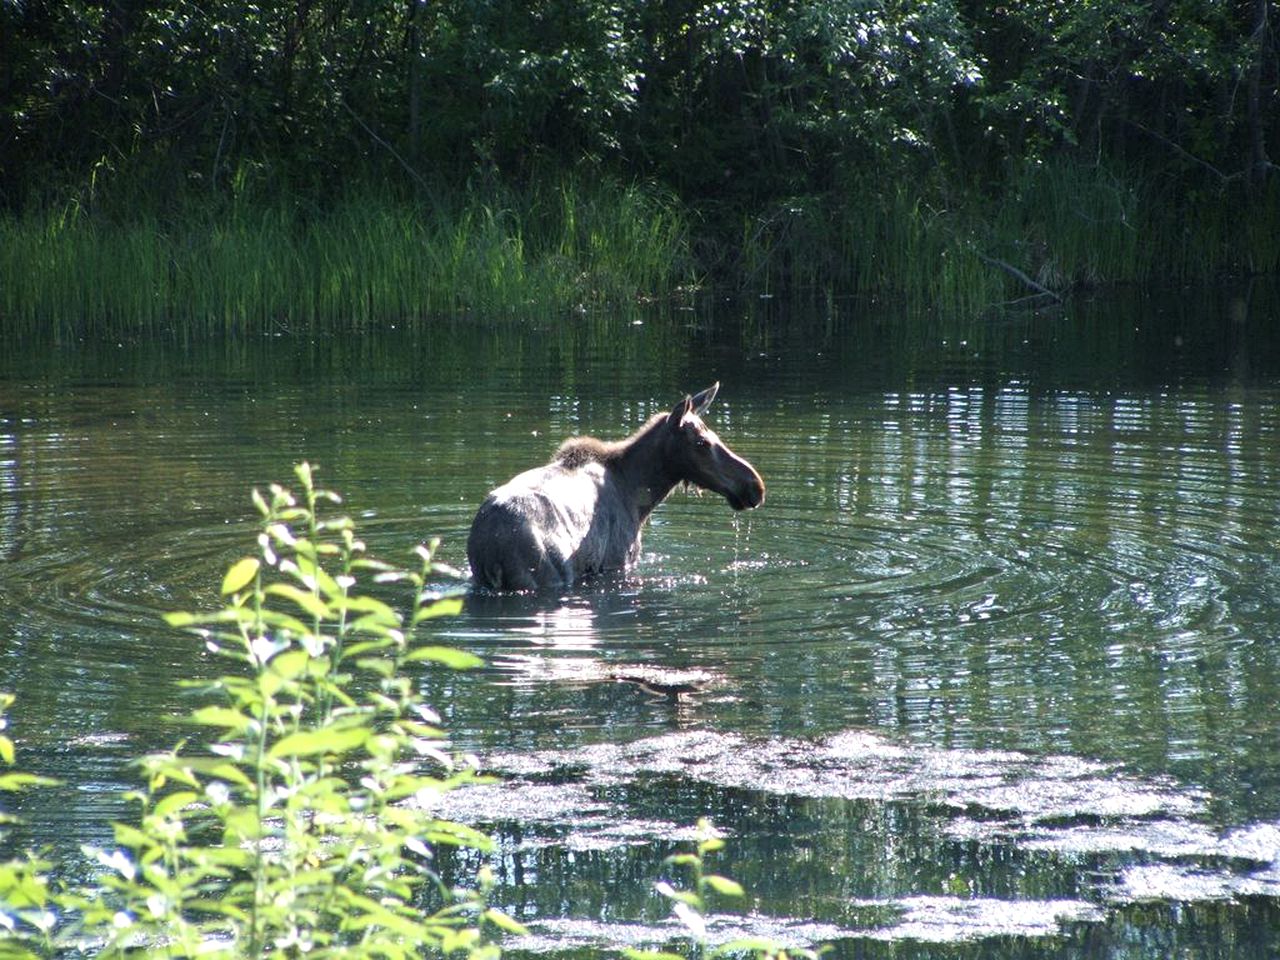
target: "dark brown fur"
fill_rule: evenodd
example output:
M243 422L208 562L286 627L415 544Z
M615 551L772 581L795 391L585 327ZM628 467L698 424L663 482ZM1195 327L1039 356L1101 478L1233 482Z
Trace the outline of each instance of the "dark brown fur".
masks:
M563 442L552 458L552 463L558 463L569 469L574 469L591 462L605 463L616 458L637 435L633 435L629 440L608 442L589 436L572 437Z

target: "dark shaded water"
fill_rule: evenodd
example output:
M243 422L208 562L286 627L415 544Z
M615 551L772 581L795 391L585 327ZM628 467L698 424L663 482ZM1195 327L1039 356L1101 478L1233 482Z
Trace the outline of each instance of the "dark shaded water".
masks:
M0 360L0 687L20 697L12 721L24 765L67 783L28 802L18 842L49 842L71 860L81 841L107 842L130 758L180 735L165 721L190 707L172 681L216 668L158 621L159 612L211 605L224 566L250 546L248 487L290 478L293 462L309 458L345 499L376 554L398 559L423 537L442 535L444 557L460 564L470 515L486 491L580 431L619 437L690 390L724 382L708 421L769 483L766 507L736 519L717 497L677 494L655 514L635 576L556 598L477 599L440 633L488 660L478 674L422 678L462 748L478 751L504 784L457 796L449 811L497 833L498 898L535 931L520 950L587 948L662 937L666 905L651 889L665 855L708 813L731 837L719 866L752 892L711 930L762 932L795 942L834 941L845 956L1272 956L1280 951L1280 541L1280 310L1274 289L1080 304L1064 315L950 326L879 318L865 306L811 315L765 303L630 322L580 317L556 326L449 325L428 336L14 349ZM697 671L703 688L676 700L615 679L629 672Z

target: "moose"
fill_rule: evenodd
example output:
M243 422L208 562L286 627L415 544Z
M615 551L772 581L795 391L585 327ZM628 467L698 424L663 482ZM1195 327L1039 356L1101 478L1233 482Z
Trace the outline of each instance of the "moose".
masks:
M765 499L765 483L752 465L729 449L701 419L720 387L719 382L693 396L686 395L670 412L656 413L633 435L619 441L604 441L591 437L573 437L563 442L548 464L525 471L489 493L473 520L466 548L475 584L492 591L525 591L565 588L594 575L625 570L639 557L642 525L677 484L685 483L720 494L735 511L758 507Z

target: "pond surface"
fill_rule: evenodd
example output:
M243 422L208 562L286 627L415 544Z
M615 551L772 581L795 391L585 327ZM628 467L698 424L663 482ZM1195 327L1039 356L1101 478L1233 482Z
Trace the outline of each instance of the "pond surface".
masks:
M710 815L730 839L714 866L749 888L748 903L718 902L712 939L752 932L861 957L1249 957L1280 953L1280 301L1274 288L1079 303L1060 314L949 325L882 315L864 304L804 312L763 301L633 320L575 317L558 324L444 324L427 335L15 348L0 358L0 687L19 696L11 719L23 768L63 778L64 786L24 799L14 844L48 844L73 870L80 842L108 843L133 756L177 740L190 701L174 681L222 668L158 621L162 611L211 607L225 565L252 548L250 486L291 480L293 463L308 458L339 492L375 554L401 561L417 541L442 536L442 558L463 566L466 531L483 494L578 432L619 438L690 391L723 382L707 422L767 480L764 508L736 517L718 497L677 492L656 512L633 575L554 597L475 598L438 633L487 660L481 672L421 678L461 748L478 753L502 782L454 796L446 812L497 835L497 898L533 931L513 948L535 954L660 941L674 932L652 884L699 816ZM671 678L696 687L677 696L661 692Z

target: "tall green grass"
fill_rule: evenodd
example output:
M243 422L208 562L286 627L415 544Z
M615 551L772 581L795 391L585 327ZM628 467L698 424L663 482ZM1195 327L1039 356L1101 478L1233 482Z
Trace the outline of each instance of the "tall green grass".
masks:
M5 326L30 331L52 326L74 334L111 335L170 327L197 332L306 331L420 323L445 315L515 316L608 306L667 296L692 279L685 222L673 203L654 189L563 176L536 188L473 187L441 203L364 185L321 208L286 195L259 202L247 199L224 204L184 202L169 210L106 215L76 207L37 210L0 219L0 308Z
M998 308L1107 283L1183 284L1280 269L1280 185L1248 198L1238 187L1189 192L1166 178L1121 174L1100 166L1061 161L1016 168L997 189L957 192L938 182L851 185L840 193L794 198L742 218L738 235L720 219L713 227L660 188L559 171L541 173L525 187L483 177L465 187L405 192L368 177L323 202L279 189L262 198L243 191L230 198L205 194L162 203L142 188L121 189L111 206L98 199L0 217L0 325L7 331L113 336L169 329L186 333L278 331L321 332L394 324L422 325L444 316L556 316L670 297L707 279L745 292L818 297L862 293L897 300L910 310L971 317Z
M746 218L741 237L740 278L763 291L796 294L858 293L898 299L908 308L964 316L1031 299L1047 300L1040 287L1064 296L1077 289L1115 283L1178 285L1280 270L1280 186L1250 198L1224 190L1181 193L1166 180L1121 174L1099 166L1061 161L1025 166L1011 173L997 191L956 195L934 185L916 183L851 187L839 197L793 199L764 215Z

